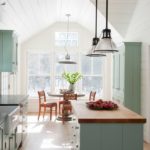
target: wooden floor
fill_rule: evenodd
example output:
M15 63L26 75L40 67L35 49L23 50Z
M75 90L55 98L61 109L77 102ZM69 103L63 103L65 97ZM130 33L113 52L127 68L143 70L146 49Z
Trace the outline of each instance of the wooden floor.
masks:
M71 142L72 140L72 128L73 122L69 122L64 124L64 126L61 121L56 121L54 117L53 118L53 119L50 123L48 115L47 117L46 115L43 121L43 119L42 116L38 122L37 119L37 115L33 115L33 114L28 116L28 134L21 149L22 150L55 150L59 149L64 150L73 150ZM144 143L144 150L150 150L150 144L148 144Z

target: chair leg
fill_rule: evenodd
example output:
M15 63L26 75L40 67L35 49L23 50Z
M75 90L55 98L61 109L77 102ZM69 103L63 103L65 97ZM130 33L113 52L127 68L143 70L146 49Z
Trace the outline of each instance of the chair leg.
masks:
M55 107L55 115L57 118L57 104Z
M64 125L64 109L62 107L62 122Z
M46 110L46 106L44 106L43 118L44 119L45 114Z
M60 106L61 104L59 102L59 115L60 113Z
M50 121L52 118L52 107L50 107Z
M41 107L39 106L38 118L39 121L41 111Z

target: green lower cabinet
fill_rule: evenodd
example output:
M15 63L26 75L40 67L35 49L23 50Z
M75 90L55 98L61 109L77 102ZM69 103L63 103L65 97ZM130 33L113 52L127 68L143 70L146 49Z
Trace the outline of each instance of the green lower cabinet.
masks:
M114 124L116 123L98 124L99 123L95 124L84 123L80 124L80 150L143 150L143 124L131 124L123 123L125 124L118 123Z
M128 108L138 113L142 112L141 111L140 106L141 108L141 44L142 46L141 42L125 42L125 47L126 48L122 47L119 52L113 55L113 99L116 100L120 101Z

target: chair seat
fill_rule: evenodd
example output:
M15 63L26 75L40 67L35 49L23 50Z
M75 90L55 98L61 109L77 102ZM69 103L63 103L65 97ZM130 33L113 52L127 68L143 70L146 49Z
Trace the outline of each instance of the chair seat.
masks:
M57 106L57 103L55 102L51 102L53 103L45 103L39 104L44 107L46 106L47 107L52 107Z

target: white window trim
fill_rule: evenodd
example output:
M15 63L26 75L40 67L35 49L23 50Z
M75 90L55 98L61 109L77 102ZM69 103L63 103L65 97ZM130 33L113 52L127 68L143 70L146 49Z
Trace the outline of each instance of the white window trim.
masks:
M102 77L103 83L102 81L103 86L102 84L103 90L103 98L111 99L111 95L110 93L112 85L111 75L110 70L112 73L112 67L111 63L112 59L111 57L113 56L106 57L108 58L105 58L105 60L103 69L102 74L98 75L93 75L89 74L89 75L87 74L83 76L89 76L94 77L92 76L98 77ZM61 75L56 75L55 72L55 64L56 60L55 59L55 55L57 52L58 51L54 52L53 52L49 50L45 50L44 52L42 50L40 51L35 50L31 50L27 51L27 57L28 55L28 53L48 53L51 55L52 55L51 66L53 67L51 67L53 71L50 72L51 82L50 92L54 92L55 90L55 76L59 76ZM81 57L80 53L77 53L78 57L77 56L78 60L78 64L77 68L79 69L79 72L81 72ZM26 76L27 82L26 80L27 85L26 90L27 92L28 84L29 84L28 81L28 67L27 69ZM79 86L80 84L79 89L82 89L82 81L81 83L80 81ZM34 97L30 96L31 100L32 98L36 98L38 97ZM26 67L28 63L28 62L27 60L26 63ZM84 99L88 97L88 95L87 95L87 97L82 98Z

